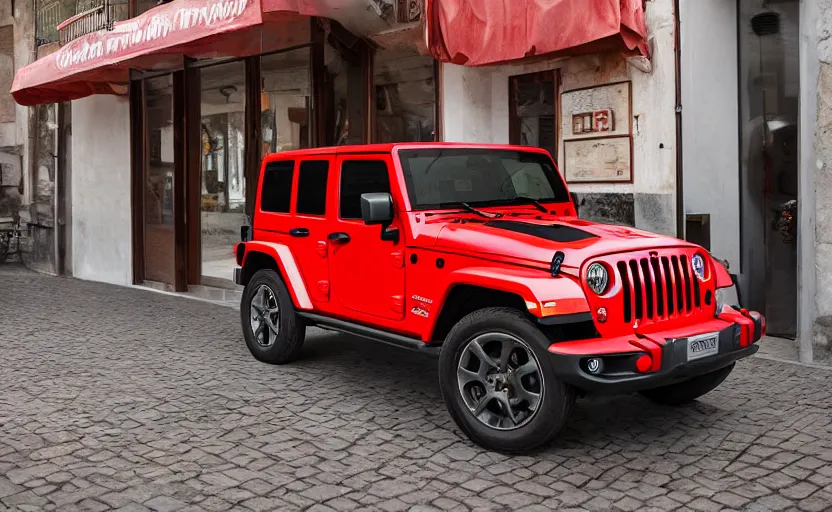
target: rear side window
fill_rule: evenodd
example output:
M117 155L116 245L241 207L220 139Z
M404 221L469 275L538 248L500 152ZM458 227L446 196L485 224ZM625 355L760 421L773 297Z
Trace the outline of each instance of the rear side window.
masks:
M345 219L361 219L361 209L360 196L365 193L390 193L390 186L387 165L385 161L377 160L355 160L351 161L344 161L341 168L340 199L340 218Z
M292 187L294 174L294 161L278 161L268 163L264 173L261 191L261 210L265 212L276 213L290 213Z
M326 212L327 183L329 162L325 160L319 160L317 161L302 161L299 168L296 213L298 214L319 215L323 216Z

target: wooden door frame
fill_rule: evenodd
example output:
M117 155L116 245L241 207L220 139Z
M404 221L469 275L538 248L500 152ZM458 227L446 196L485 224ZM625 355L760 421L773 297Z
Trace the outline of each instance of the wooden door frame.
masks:
M132 274L133 284L141 284L145 279L145 268L144 247L145 243L144 228L145 213L144 208L144 190L145 186L144 161L144 151L146 147L145 112L145 90L143 81L136 80L129 83L130 111L130 140L131 162L131 205L132 227Z
M201 99L200 94L186 94L185 101L184 123L185 141L185 184L184 191L186 215L187 247L186 251L187 283L191 285L201 285L201 157L202 153L200 133L201 121L200 105ZM200 69L186 67L184 75L186 91L201 91L201 78Z
M146 90L143 80L135 80L130 83L130 107L131 195L133 284L141 284L146 281L145 266L145 190L149 152L147 133ZM187 87L184 70L172 72L173 82L174 183L173 206L174 228L174 246L172 247L174 260L174 283L169 283L177 293L187 291L188 283L188 269L187 196L185 129L186 93Z

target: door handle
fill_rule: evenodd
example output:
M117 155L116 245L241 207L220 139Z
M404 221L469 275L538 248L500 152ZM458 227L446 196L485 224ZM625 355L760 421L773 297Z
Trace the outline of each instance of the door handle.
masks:
M309 235L309 230L306 228L294 228L289 231L289 235L293 237L308 237Z
M350 241L350 237L347 233L343 232L335 232L328 235L328 240L334 243L342 244L346 243Z

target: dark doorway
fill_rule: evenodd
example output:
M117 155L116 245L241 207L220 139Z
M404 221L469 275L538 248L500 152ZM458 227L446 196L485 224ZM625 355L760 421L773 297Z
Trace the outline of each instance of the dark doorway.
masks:
M548 150L553 159L557 158L558 125L557 121L557 74L554 70L509 77L509 142L513 144L538 147Z
M773 335L794 338L796 331L797 309L797 269L798 129L799 64L798 55L799 0L783 0L776 2L764 0L739 0L739 9L741 165L741 207L742 273L740 278L745 306L764 312L767 318L768 332Z

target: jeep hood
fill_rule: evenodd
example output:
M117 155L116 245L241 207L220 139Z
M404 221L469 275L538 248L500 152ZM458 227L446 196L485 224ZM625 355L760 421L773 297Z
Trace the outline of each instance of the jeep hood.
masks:
M533 219L504 217L487 221L460 220L446 224L439 232L435 244L437 249L485 258L512 259L524 264L549 266L556 251L562 251L564 255L563 267L579 268L586 259L603 255L656 248L677 247L695 247L688 242L624 226L603 224L572 218L538 217Z

